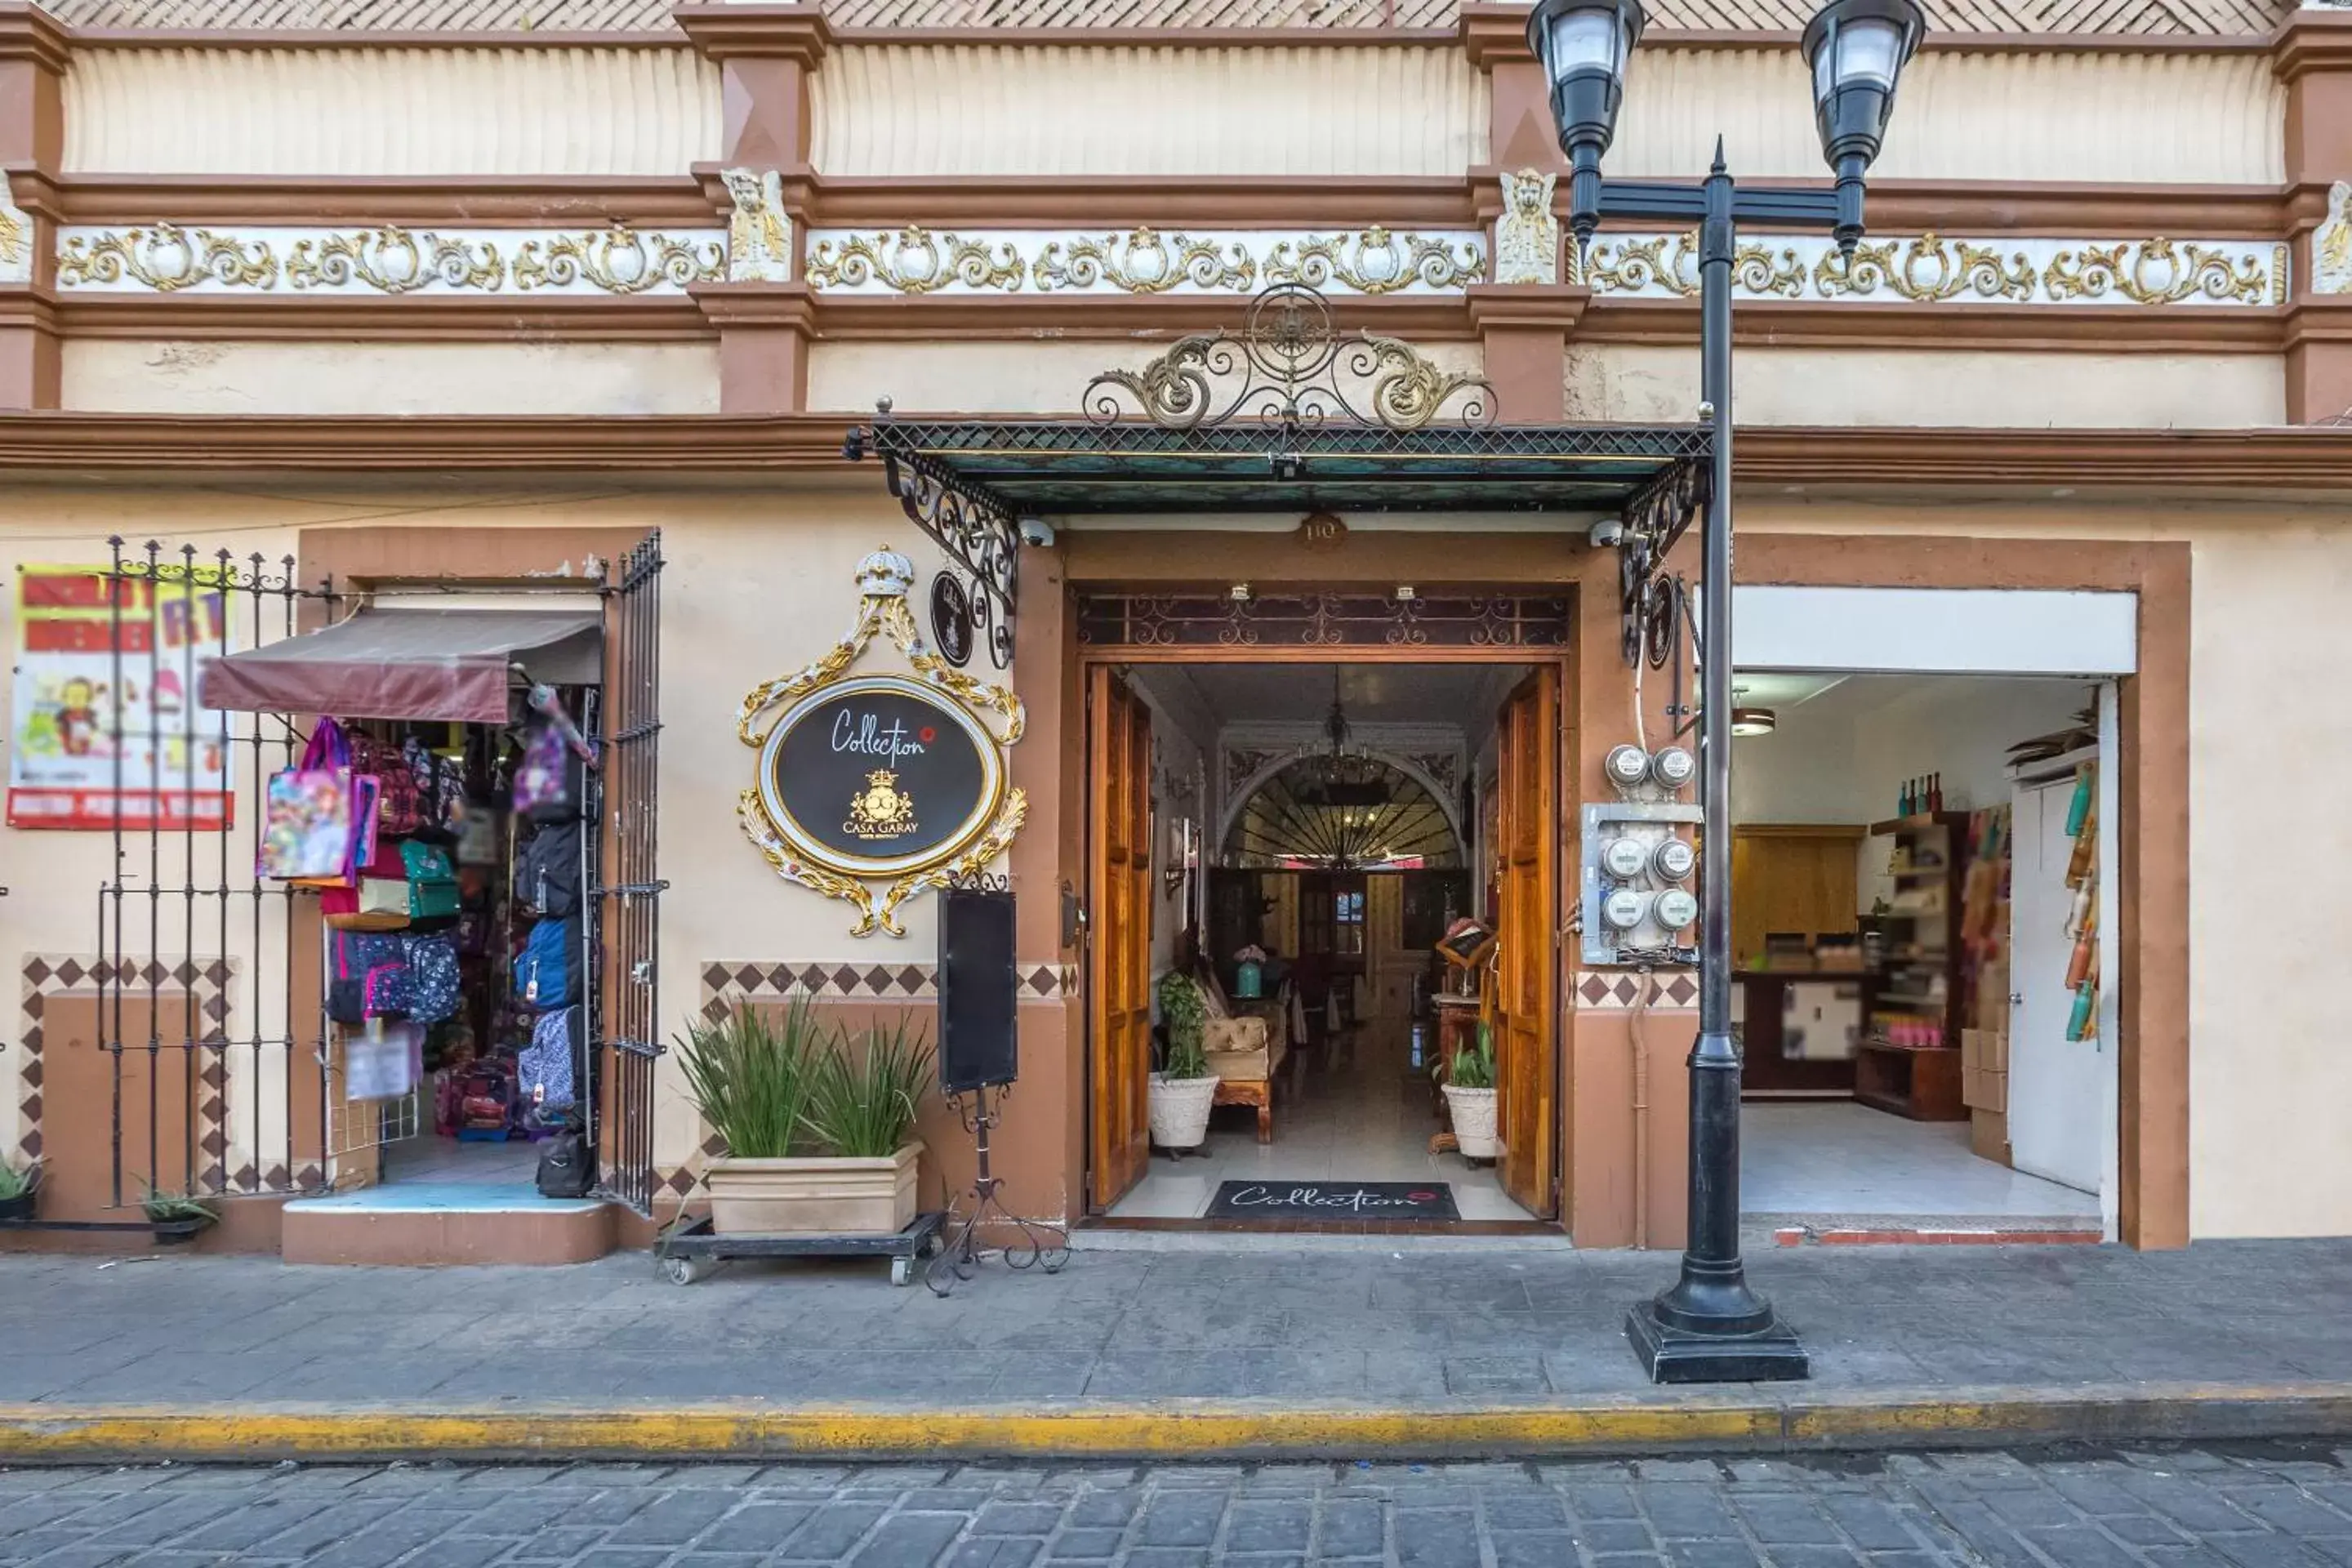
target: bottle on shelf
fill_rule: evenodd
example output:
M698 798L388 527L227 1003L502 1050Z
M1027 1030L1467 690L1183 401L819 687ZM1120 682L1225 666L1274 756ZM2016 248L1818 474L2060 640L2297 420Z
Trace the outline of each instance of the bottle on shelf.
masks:
M1944 802L1940 781L1940 773L1930 774L1927 810L1931 813L1941 813L1944 809Z

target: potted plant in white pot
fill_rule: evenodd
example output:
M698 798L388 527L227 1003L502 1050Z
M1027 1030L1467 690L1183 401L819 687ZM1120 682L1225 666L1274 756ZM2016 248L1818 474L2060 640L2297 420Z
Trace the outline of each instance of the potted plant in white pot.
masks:
M1208 1016L1207 1002L1197 982L1181 971L1171 971L1159 982L1158 997L1168 1042L1161 1070L1150 1075L1149 1082L1149 1120L1151 1141L1165 1149L1195 1149L1203 1142L1219 1078L1208 1071L1203 1044Z
M1476 1027L1475 1046L1458 1048L1446 1067L1444 1089L1457 1149L1465 1159L1494 1159L1499 1154L1495 1065L1490 1027L1482 1021Z
M824 1035L806 997L795 997L780 1018L747 1007L690 1029L680 1056L689 1097L727 1149L705 1172L714 1230L722 1235L867 1234L901 1230L913 1217L920 1143L909 1136L919 1098L929 1083L933 1053L901 1023L895 1032L874 1029L855 1060L843 1035Z

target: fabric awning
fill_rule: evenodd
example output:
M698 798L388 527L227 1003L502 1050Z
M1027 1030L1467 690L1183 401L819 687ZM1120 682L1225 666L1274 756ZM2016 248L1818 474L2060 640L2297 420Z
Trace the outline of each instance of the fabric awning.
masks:
M557 685L600 683L602 616L595 611L403 609L364 610L332 626L216 659L200 673L200 705L212 710L324 714L341 717L505 723L509 719L512 666L520 664L532 679Z

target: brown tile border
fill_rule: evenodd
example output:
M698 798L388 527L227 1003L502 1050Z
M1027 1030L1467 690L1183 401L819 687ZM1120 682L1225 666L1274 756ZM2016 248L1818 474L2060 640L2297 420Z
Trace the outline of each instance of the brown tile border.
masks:
M238 965L234 958L182 959L126 965L124 984L194 991L204 1036L196 1046L206 1053L198 1070L205 1095L197 1103L196 1147L208 1162L198 1172L199 1182L209 1194L252 1191L257 1175L248 1165L235 1174L228 1171L227 1052L232 1044L227 1029ZM88 954L34 953L26 955L21 970L18 1154L27 1160L43 1158L45 1013L50 997L75 993L94 994L100 982L111 973L107 960Z

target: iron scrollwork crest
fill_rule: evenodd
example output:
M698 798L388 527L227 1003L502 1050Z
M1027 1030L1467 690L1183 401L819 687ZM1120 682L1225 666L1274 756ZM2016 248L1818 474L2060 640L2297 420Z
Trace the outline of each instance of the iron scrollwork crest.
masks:
M1687 459L1659 474L1633 499L1623 513L1623 533L1618 545L1621 584L1621 652L1629 668L1641 659L1673 612L1666 596L1675 591L1657 570L1684 531L1710 504L1712 476L1707 463Z
M1254 298L1241 331L1185 336L1140 371L1108 370L1089 382L1083 398L1088 418L1097 424L1113 424L1129 413L1128 401L1156 426L1177 429L1210 427L1242 419L1262 419L1295 426L1350 423L1407 432L1429 426L1451 407L1462 425L1476 426L1493 424L1495 400L1492 386L1479 374L1444 371L1403 341L1363 332L1350 339L1336 333L1328 306L1320 292L1300 284L1278 284Z
M973 585L966 596L974 630L985 633L992 661L998 670L1009 669L1013 657L1020 536L1018 521L1011 511L978 488L958 481L951 474L918 455L903 455L882 447L886 488L898 499L906 516L949 556ZM887 419L891 406L887 399L877 404L877 416ZM860 437L850 439L853 455L864 447Z

